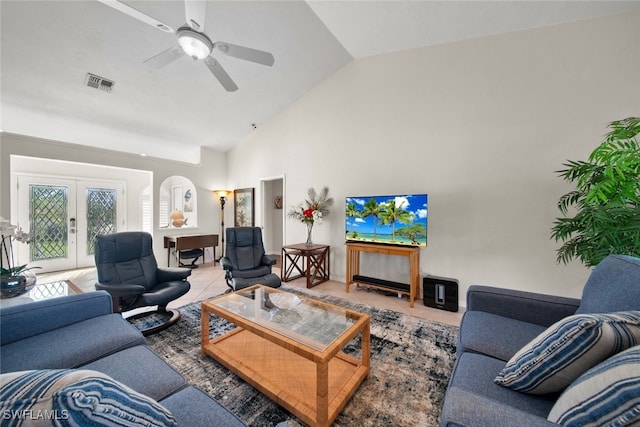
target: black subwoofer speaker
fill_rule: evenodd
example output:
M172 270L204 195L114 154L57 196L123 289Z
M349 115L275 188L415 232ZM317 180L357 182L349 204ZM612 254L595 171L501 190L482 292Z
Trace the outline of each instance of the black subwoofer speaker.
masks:
M423 277L423 301L425 306L431 307L454 312L458 312L458 281L454 279L427 275L429 276Z

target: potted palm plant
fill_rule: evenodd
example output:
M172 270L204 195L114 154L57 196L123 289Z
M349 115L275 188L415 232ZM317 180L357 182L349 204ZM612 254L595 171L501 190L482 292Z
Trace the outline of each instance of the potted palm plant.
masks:
M638 138L640 131L640 117L630 117L625 119L614 121L608 124L609 131L604 140L590 155L587 161L569 161L563 165L567 168L557 172L563 179L576 184L576 189L562 196L557 205L563 216L555 219L552 231L552 238L563 243L557 251L557 261L566 264L576 258L589 268L596 265L609 254L620 254L640 256L640 145Z

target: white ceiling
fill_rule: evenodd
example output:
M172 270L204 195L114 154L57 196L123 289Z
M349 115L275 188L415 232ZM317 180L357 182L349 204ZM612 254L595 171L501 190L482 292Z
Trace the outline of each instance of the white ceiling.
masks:
M203 64L184 57L158 71L141 62L176 44L175 36L158 30L94 0L58 1L1 1L1 127L4 131L80 144L197 163L201 146L223 151L229 150L253 132L253 122L259 127L346 64L357 58L640 9L640 1L324 1L320 0L256 1L207 1L206 32L213 41L221 40L272 52L276 60L272 68L213 53L240 88L235 92L226 92ZM176 29L185 23L183 1L132 1L126 0L127 4ZM114 92L108 93L83 86L87 72L115 81Z

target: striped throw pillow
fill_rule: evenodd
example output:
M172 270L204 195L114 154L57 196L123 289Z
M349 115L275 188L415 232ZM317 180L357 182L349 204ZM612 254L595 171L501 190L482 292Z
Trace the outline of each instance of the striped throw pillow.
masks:
M0 375L0 416L3 426L31 425L35 423L39 425L96 426L154 426L161 427L177 425L173 415L153 399L137 392L99 372L87 370L61 369L57 370L41 370L14 372Z
M608 426L627 426L640 424L640 346L636 346L620 353L610 358L583 374L565 390L555 404L548 416L548 421L567 426L583 426L587 425Z
M507 363L505 367L494 380L495 383L517 391L534 394L543 394L560 392L587 370L611 356L630 347L640 344L640 310L623 312L602 314L583 314L570 316L555 323L516 353Z

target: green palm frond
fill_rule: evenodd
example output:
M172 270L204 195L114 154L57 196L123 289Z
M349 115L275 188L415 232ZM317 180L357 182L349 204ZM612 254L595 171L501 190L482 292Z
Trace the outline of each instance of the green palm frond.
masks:
M612 253L640 256L640 145L637 138L640 133L640 118L631 117L609 123L610 132L606 135L604 140L590 155L588 161L568 161L562 165L567 168L556 172L566 181L575 183L577 189L560 197L557 206L563 216L554 220L551 237L558 241L562 241L563 245L557 250L557 261L565 264L574 259L578 259L587 266L597 265L603 258ZM575 215L567 216L572 207L575 211Z
M329 215L330 209L334 203L334 199L331 197L329 197L329 188L325 185L318 194L314 188L308 188L308 199L305 200L307 207L316 209L321 212L325 216Z

